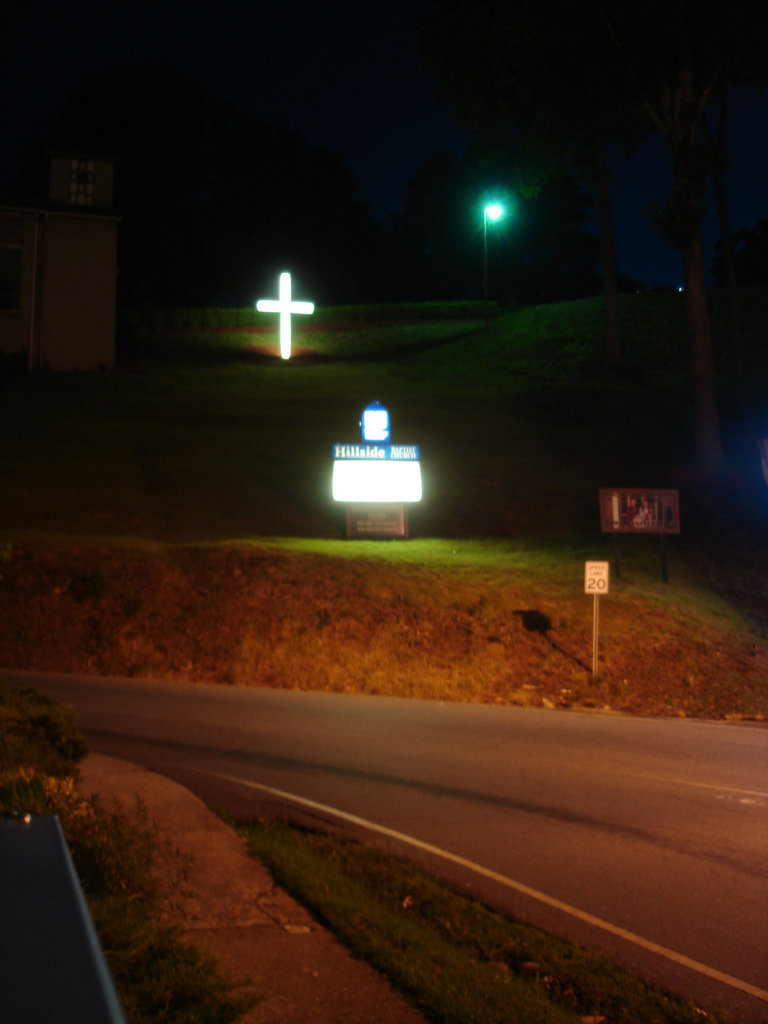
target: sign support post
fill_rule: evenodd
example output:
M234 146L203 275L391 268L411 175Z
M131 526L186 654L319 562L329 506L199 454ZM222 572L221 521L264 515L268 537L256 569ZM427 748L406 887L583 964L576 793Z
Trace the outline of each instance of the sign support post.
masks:
M599 598L609 592L610 570L610 563L605 561L598 562L585 562L585 593L593 595L593 643L592 674L594 679L598 672L599 632Z
M592 671L593 679L598 673L599 628L599 595L595 593L593 599L593 646Z

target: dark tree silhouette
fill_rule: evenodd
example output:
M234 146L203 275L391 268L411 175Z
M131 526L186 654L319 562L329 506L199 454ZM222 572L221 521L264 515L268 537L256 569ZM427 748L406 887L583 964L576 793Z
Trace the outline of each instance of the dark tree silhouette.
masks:
M524 189L536 188L569 172L594 192L598 216L606 327L606 361L615 368L622 362L618 313L618 283L606 148L609 140L630 149L642 134L635 123L623 116L617 100L627 87L603 39L598 36L595 16L570 0L546 0L534 5L521 0L436 0L436 12L422 19L416 32L424 63L438 79L438 95L448 103L461 122L487 145L514 145L518 181Z
M376 280L381 237L369 211L358 198L356 181L341 156L325 148L309 148L298 134L280 125L267 124L161 64L140 64L88 77L49 122L46 148L95 152L116 157L116 207L122 218L119 239L119 295L121 302L202 304L228 302L251 304L256 291L286 266L311 281L315 302L339 302L369 299ZM45 193L42 147L37 147L14 191Z
M715 151L705 135L705 117L715 98L722 98L733 86L756 81L755 69L764 69L762 11L747 0L725 4L720 0L583 0L546 0L534 5L518 0L434 0L438 13L421 24L420 39L426 62L439 76L442 93L470 127L517 132L525 145L539 146L558 160L568 159L593 173L597 188L605 188L604 165L599 157L608 141L630 146L644 131L658 132L668 144L674 178L673 194L654 213L660 235L681 252L684 270L686 309L692 356L697 464L705 475L715 474L723 462L706 292L701 230L706 179L713 172ZM611 262L611 240L604 237L604 260ZM608 326L608 361L616 359ZM607 216L604 192L597 208ZM611 312L607 289L607 313Z

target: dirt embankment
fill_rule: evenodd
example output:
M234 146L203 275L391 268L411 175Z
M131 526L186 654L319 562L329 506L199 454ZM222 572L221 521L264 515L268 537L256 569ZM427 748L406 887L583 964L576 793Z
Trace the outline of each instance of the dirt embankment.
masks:
M768 644L715 621L692 620L681 606L644 601L619 587L601 606L599 676L592 678L592 602L581 593L536 579L485 576L240 547L168 549L54 545L15 549L3 566L0 584L0 665L19 668L161 678L242 686L254 685L554 707L595 707L635 713L764 719L768 711Z

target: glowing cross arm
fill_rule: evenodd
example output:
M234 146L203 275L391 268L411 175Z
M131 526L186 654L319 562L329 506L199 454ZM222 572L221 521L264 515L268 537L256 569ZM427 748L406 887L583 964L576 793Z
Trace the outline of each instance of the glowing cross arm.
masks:
M315 305L311 302L291 301L291 275L287 272L282 272L279 279L279 300L262 299L257 301L256 306L257 312L280 313L280 346L282 359L289 359L291 352L291 314L313 314Z

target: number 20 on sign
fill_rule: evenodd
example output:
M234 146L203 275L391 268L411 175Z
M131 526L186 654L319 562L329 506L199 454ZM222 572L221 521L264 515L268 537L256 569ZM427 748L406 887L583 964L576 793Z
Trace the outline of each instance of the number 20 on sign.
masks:
M599 562L585 562L585 593L594 597L593 629L593 649L592 672L593 676L597 675L598 667L599 632L599 597L605 595L609 592L610 571L610 563L606 561Z
M594 562L589 561L585 563L585 593L595 595L606 595L609 591L610 563L606 561Z

